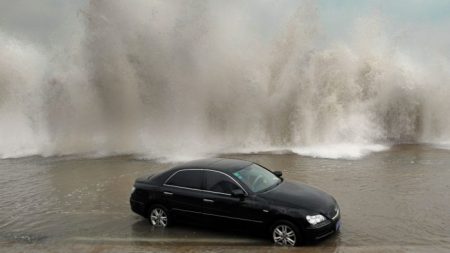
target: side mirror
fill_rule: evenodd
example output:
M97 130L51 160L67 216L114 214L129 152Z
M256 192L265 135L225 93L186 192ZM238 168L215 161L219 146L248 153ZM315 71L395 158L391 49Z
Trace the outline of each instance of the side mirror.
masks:
M236 189L232 190L231 194L233 197L237 197L241 199L245 197L245 193L242 189L238 188L240 189Z
M280 177L284 174L280 171L274 171L273 174L278 177Z

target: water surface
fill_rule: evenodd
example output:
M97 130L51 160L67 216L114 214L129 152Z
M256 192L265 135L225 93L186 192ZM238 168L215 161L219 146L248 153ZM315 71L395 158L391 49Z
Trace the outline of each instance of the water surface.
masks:
M31 245L44 252L48 249L65 247L69 245L84 245L86 252L100 245L109 245L108 251L128 251L132 250L169 251L177 249L231 250L235 248L245 251L268 251L279 250L263 239L246 233L242 227L243 234L226 231L213 230L182 225L162 230L152 228L146 220L130 211L128 200L133 181L138 176L163 170L173 165L151 161L137 160L130 157L123 156L98 159L65 158L45 158L35 157L0 160L0 246L10 251L22 251ZM331 252L342 249L387 249L411 251L450 251L450 151L437 149L428 146L406 145L395 147L390 150L372 154L359 160L339 160L310 158L292 154L277 155L271 154L233 155L228 156L254 161L273 169L283 171L285 179L302 181L324 190L335 196L341 206L343 226L341 233L317 244L302 249L310 252L327 249Z

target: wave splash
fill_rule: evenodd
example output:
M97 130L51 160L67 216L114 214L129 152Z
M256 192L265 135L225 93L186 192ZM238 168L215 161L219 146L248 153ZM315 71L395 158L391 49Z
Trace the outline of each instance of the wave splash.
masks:
M247 17L260 15L257 8L244 8L238 3L213 3L194 1L113 1L99 0L90 2L82 12L79 39L55 53L0 32L0 158L33 155L98 155L131 154L146 158L187 159L223 153L289 150L304 155L332 158L356 158L398 143L450 143L450 60L441 48L427 45L426 50L420 42L410 43L408 37L399 40L396 33L386 29L386 21L377 16L359 19L356 23L351 38L339 41L325 38L315 3L306 2L270 32L255 29L254 19Z

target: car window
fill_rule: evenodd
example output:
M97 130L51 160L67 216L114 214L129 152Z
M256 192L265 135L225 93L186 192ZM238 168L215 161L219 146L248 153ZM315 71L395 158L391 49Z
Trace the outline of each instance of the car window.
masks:
M251 164L253 165L248 166L234 173L233 174L248 187L254 192L261 192L270 188L280 183L281 179L276 176L268 170L256 164Z
M206 190L216 192L231 194L232 191L236 189L240 189L240 187L236 185L236 183L231 179L227 176L219 172L207 171L206 174Z
M165 184L169 185L184 187L198 189L202 189L203 179L204 172L201 170L184 170L176 172L175 173Z

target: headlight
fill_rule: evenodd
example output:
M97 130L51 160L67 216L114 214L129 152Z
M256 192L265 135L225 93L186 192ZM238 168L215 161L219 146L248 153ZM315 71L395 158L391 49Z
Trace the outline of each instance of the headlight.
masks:
M135 189L135 187L133 185L131 192L132 193L134 193Z
M315 225L326 220L326 219L323 215L317 214L319 215L310 215L312 216L308 215L306 217L307 221L312 225Z

